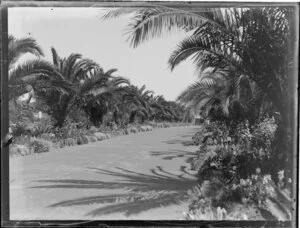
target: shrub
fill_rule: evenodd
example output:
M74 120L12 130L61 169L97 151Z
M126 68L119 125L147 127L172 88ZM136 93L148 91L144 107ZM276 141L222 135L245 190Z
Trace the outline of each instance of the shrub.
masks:
M137 133L138 131L138 129L134 127L132 127L129 129L131 133Z
M263 121L258 124L254 130L253 134L256 139L259 139L264 141L267 140L274 140L276 131L278 127L279 126L275 123L275 119L271 118L265 118Z
M66 146L73 146L77 144L77 140L76 140L72 138L66 138L68 139L64 139L60 140L59 144L60 148L62 148Z
M139 129L141 132L146 132L147 131L147 127L145 126L140 126Z
M171 126L167 123L163 123L162 127L163 126L165 128L169 128Z
M206 128L204 127L202 127L199 132L195 133L195 134L192 138L193 143L194 145L198 145L203 142L205 135L204 135L206 131Z
M30 142L30 146L34 153L40 153L49 152L50 148L50 146L48 142L35 139Z
M82 144L86 144L89 143L89 140L87 136L81 136L82 140Z
M256 208L254 207L266 208L266 203L267 199L273 196L274 190L271 184L271 175L265 173L270 171L270 166L272 166L272 162L270 158L272 140L274 140L277 127L274 119L266 119L251 128L247 121L238 123L231 126L223 124L219 122L213 122L201 129L202 136L200 132L193 137L193 141L200 144L200 149L197 154L197 157L192 160L192 168L198 171L198 175L199 191L194 192L194 200L190 206L188 218L195 217L195 210L198 213L207 214L207 207L211 210L210 212L213 217L217 216L216 207L220 207L226 210L234 203L238 203L243 202L245 207ZM278 177L278 185L284 185L283 181L284 175L279 172ZM232 212L228 219L238 214ZM259 169L260 166L269 167L263 170Z
M153 129L153 127L149 125L147 127L146 125L147 131L152 131Z
M271 184L271 176L269 175L262 175L259 173L257 174L253 174L250 178L244 179L240 179L240 182L237 184L233 184L228 187L232 188L234 194L238 195L242 200L244 203L252 205L257 205L260 207L265 207L266 209L266 202L267 198L272 197L274 196L275 192L275 191Z
M29 145L30 143L30 136L24 135L16 137L13 139L13 144L25 145Z
M89 137L89 141L92 142L96 142L97 141L97 137L92 135L90 136Z
M87 144L89 141L87 137L88 136L81 136L77 138L77 144L80 145Z
M30 150L28 146L24 145L12 144L14 145L10 146L9 150L9 154L11 155L15 155L20 156L18 155L24 156L30 154Z
M95 134L94 132L94 135L97 139L99 141L106 139L107 135L106 137L106 134L100 132L96 132Z
M77 139L77 143L78 145L82 145L83 143L83 141L81 137L78 137Z

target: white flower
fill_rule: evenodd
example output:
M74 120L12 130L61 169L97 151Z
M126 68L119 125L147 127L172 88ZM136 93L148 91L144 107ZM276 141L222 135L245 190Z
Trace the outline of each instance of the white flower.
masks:
M282 170L278 172L278 178L281 182L283 180L284 176L284 170Z
M275 195L274 194L274 188L271 186L267 186L266 188L266 192L271 196Z
M243 187L244 185L245 187L246 183L244 179L240 179L240 183Z
M261 173L261 169L258 167L259 168L255 168L257 169L255 170L257 174L260 174Z
M271 175L265 175L263 178L263 184L265 184L269 183L270 180L271 182Z
M259 175L253 175L252 174L251 179L257 180L258 176Z
M235 184L234 185L233 183L232 188L234 191L237 187L237 185Z

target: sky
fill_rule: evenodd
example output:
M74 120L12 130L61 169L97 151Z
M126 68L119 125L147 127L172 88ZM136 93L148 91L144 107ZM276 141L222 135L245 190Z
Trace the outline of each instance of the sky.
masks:
M152 39L143 43L136 48L132 48L126 40L128 36L124 34L131 20L133 15L128 15L113 19L107 20L100 19L106 10L99 8L52 8L48 7L42 8L30 8L9 8L8 15L8 33L18 38L30 37L34 38L44 51L46 60L52 61L51 50L53 46L61 57L66 57L72 53L80 53L84 58L88 58L97 62L104 70L108 70L112 68L117 68L116 76L122 76L128 78L131 83L140 87L146 85L147 89L154 91L156 95L162 95L168 100L175 100L181 91L196 80L193 65L191 61L186 61L177 66L172 73L167 64L169 56L179 43L187 34L183 32L177 31L159 38ZM20 61L25 61L32 57L27 55Z

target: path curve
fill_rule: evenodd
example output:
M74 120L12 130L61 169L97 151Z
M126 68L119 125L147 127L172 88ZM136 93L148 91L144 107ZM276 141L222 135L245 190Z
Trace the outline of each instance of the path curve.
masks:
M15 157L10 159L10 215L12 220L44 219L51 220L69 219L76 220L88 220L92 219L101 220L139 219L146 220L174 220L183 218L183 211L187 210L186 192L196 184L196 179L186 159L193 158L198 147L190 145L192 136L199 128L198 126L189 126L187 127L178 127L155 129L151 132L141 132L136 134L120 136L107 140L74 147L65 148L52 152L21 157Z

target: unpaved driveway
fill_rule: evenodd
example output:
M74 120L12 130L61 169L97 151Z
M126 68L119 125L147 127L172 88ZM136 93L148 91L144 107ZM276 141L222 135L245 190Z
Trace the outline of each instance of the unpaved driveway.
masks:
M189 165L186 160L194 156L197 147L189 145L192 135L198 130L198 126L178 127L159 129L155 129L151 132L147 132L113 138L103 141L80 146L65 148L52 152L10 159L10 215L12 220L46 219L51 220L69 219L76 220L88 220L92 219L103 220L137 219L148 220L172 220L181 219L187 208L186 196L188 190L194 186L196 182Z

